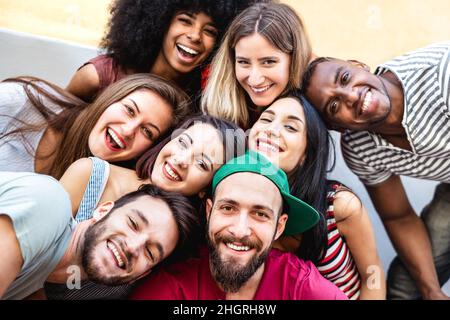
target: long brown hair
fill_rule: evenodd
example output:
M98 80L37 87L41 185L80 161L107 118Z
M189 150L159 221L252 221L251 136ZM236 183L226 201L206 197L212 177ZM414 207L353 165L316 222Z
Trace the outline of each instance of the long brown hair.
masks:
M312 49L303 23L300 17L296 14L295 10L286 4L270 3L258 3L241 12L231 23L222 43L211 64L211 74L203 94L201 104L203 112L232 121L241 126L247 128L249 124L249 115L245 91L238 83L235 74L235 46L240 39L254 34L258 34L265 38L269 43L291 57L288 83L281 96L294 89L299 89L301 85L301 75L306 68L311 56Z
M61 135L59 142L54 148L52 155L54 159L49 171L49 174L58 179L62 176L65 171L74 161L91 155L88 143L89 135L100 117L109 106L137 90L142 89L148 89L158 94L173 107L173 117L172 126L176 125L190 112L191 106L188 96L175 85L157 76L149 74L135 74L126 77L107 87L96 99L92 104L88 104L68 93L62 89L44 80L32 77L24 77L7 79L6 82L17 82L23 84L26 95L32 105L44 118L45 122L34 126L27 125L1 136L0 140L7 135L16 134L20 135L27 131L37 131L47 127ZM43 103L43 96L51 102L61 107L62 111L58 113L54 112Z

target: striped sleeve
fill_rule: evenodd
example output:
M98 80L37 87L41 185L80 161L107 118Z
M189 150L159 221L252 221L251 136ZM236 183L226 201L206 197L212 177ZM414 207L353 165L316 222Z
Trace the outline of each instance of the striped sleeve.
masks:
M370 135L365 132L354 132L350 133L344 133L341 137L341 148L343 157L348 167L361 181L365 185L374 185L379 184L387 180L392 174L392 173L386 170L378 169L370 165L370 161L366 161L370 156L366 154L366 152L374 149L374 144L372 143Z

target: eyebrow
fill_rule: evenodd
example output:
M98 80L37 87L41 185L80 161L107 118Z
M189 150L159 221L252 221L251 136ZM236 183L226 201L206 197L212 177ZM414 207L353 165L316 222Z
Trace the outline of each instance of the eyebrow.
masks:
M228 203L234 205L238 205L240 204L236 201L228 198L222 198L224 199L217 200L218 205L219 204L222 203ZM273 217L274 213L273 210L266 206L262 205L252 205L251 208L254 209L262 209L270 212Z
M304 123L304 121L296 116L292 115L288 115L290 116L287 116L287 118L292 120L296 120L302 123L303 125ZM261 114L268 113L275 116L275 112L271 110L266 110Z
M150 223L149 222L148 220L143 213L138 209L134 209L133 207L132 212L133 212L142 220L146 227L148 227Z
M131 101L134 106L137 110L138 113L142 113L141 112L136 102L131 98L127 97L127 99ZM147 124L152 127L157 131L159 135L161 135L161 131L157 126L150 122L147 123Z
M181 134L184 135L189 139L191 145L192 143L193 145L193 140L189 134L185 133Z
M162 258L163 260L164 254L164 250L160 242L155 242L154 245L155 245L157 249L159 254L159 258L157 262L157 263L161 262Z
M195 19L198 13L195 13L187 11L182 11L177 14L179 15L183 14L187 15L192 18ZM211 26L215 28L217 28L213 22L210 22L206 23L206 24Z
M208 159L208 163L209 161L211 171L213 171L213 163L211 159L204 153L202 153L202 156L206 158L207 161Z
M275 56L269 56L265 57L259 58L256 60L260 61L269 60L279 60L279 58ZM236 56L235 59L249 60L248 58L240 56Z
M335 72L334 81L333 83L336 85L338 81L340 73L341 73L344 68L344 66L341 66L337 68ZM330 102L330 99L326 100L328 101L325 101L324 105L321 106L321 109L328 113L327 105L328 106Z
M337 84L339 76L339 75L342 71L344 68L344 66L340 66L340 67L336 69L334 81L334 84Z
M204 153L202 153L202 156L206 158L209 162L210 164L210 168L212 172L213 170L213 161ZM189 140L191 144L193 144L193 140L189 134L185 133L181 134L184 135L189 139Z
M144 223L145 227L148 227L150 224L148 220L142 212L138 209L132 209L133 212L138 215L138 216L142 221ZM164 256L164 250L160 242L154 242L154 244L156 247L159 253L159 259L158 264Z

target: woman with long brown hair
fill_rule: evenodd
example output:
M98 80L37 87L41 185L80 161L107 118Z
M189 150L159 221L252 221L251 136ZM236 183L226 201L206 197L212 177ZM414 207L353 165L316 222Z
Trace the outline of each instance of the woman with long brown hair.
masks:
M190 112L189 99L181 89L157 76L146 74L136 74L118 81L102 93L92 104L88 104L47 81L30 77L24 77L8 79L0 83L0 171L29 171L47 174L59 179L67 168L78 159L92 155L111 162L118 162L136 159L143 153L169 129L175 125Z

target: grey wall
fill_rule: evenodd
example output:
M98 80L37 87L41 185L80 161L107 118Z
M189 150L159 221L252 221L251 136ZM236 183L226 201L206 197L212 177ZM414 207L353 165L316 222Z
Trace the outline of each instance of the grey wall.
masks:
M91 58L97 55L97 48L82 46L43 37L32 36L23 33L15 32L0 28L0 80L13 76L24 75L30 75L40 77L65 87L73 74L78 67ZM332 135L336 143L337 159L336 166L330 177L342 182L352 189L361 199L368 210L375 232L379 253L386 271L391 260L395 257L395 253L382 224L374 208L364 187L356 177L346 166L343 161L339 145L339 135L334 131ZM436 182L427 181L408 178L402 178L410 200L417 213L431 200ZM450 294L450 283L446 283L444 290Z

